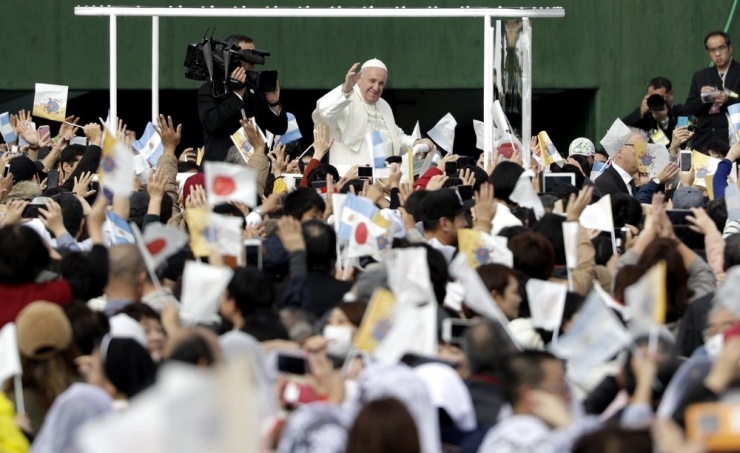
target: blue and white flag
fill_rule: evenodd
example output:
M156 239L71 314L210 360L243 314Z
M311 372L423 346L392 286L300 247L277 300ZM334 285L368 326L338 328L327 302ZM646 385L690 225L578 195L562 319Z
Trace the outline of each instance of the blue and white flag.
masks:
M144 132L140 139L134 142L131 146L146 158L150 165L156 167L157 163L163 152L163 147L160 136L154 128L153 123L148 122Z
M295 117L292 113L289 112L286 114L288 119L287 132L278 139L277 143L283 145L301 139L302 137L297 121Z
M727 107L730 120L730 123L736 135L740 132L740 104L734 104Z
M106 241L107 245L127 244L131 244L135 243L135 236L129 224L122 218L112 211L106 211L106 221L104 227L104 233L106 237Z
M356 195L348 194L342 208L339 221L339 226L337 234L339 238L345 239L349 240L352 236L355 226L363 220L373 222L377 217L381 217L379 210L370 200Z
M386 157L384 144L380 134L378 131L374 131L366 133L365 138L371 158L372 164L374 168L385 168L385 161Z
M18 141L16 136L13 128L10 122L10 116L8 112L3 112L5 113L0 114L0 131L6 143L12 143Z

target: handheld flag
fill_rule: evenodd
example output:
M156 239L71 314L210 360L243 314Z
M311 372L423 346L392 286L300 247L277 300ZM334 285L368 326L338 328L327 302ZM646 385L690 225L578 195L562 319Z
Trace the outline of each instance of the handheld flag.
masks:
M449 153L453 152L453 148L455 135L455 130L457 123L453 116L448 112L427 134L431 140L432 140L442 149Z
M187 223L190 236L190 247L195 257L208 257L211 251L210 243L207 239L209 223L208 221L209 211L205 208L194 208L190 207L185 210L185 219Z
M362 221L374 223L383 228L388 229L390 226L389 222L380 214L380 210L368 199L347 193L347 196L342 206L339 221L339 225L337 233L339 238L350 240L357 224Z
M209 162L204 163L205 170L206 190L210 206L231 201L236 201L244 203L250 206L255 206L257 202L257 191L256 174L254 170L244 166L218 162Z
M237 257L237 262L241 262L242 254L242 230L243 218L239 217L223 215L210 212L208 215L208 221L209 225L206 240L222 254Z
M8 112L3 112L5 113L0 114L0 133L2 134L3 138L7 144L14 143L18 139L10 122L10 116Z
M37 83L35 85L35 93L32 114L34 116L48 119L59 122L64 122L66 115L68 92L68 87L66 86Z
M727 107L728 112L729 116L729 122L732 128L739 140L740 140L740 104L732 104Z
M709 175L714 175L721 160L704 154L695 150L693 150L691 158L691 164L695 173L695 185L702 187L706 185L704 178Z
M576 222L563 222L562 226L566 259L566 265L568 269L575 269L577 265L577 254L578 238L579 224Z
M134 157L131 151L115 139L110 131L106 130L104 136L102 154L100 165L99 175L102 185L116 195L124 197L128 197L133 190L133 182L135 174L134 163Z
M12 322L6 324L0 331L0 383L4 382L11 377L22 375L22 369L19 351L17 344L17 334L16 325Z
M376 169L385 168L385 158L386 160L385 146L379 131L373 131L365 134L365 138L373 168Z
M653 143L647 145L647 151L642 155L641 163L646 169L648 174L652 177L656 175L668 165L670 161L670 157L666 147L658 144Z
M421 139L420 125L418 120L412 132L411 137L414 141Z
M393 322L394 309L396 302L394 295L388 290L381 288L377 288L373 294L354 340L354 346L358 349L369 353L373 353L378 345L390 330Z
M243 128L244 127L239 127L231 136L232 141L236 147L239 151L245 163L248 162L254 152L252 144L249 141Z
M523 207L529 208L533 210L537 219L541 218L545 214L545 210L541 200L535 191L527 172L525 172L520 175L510 196L511 200Z
M217 318L218 306L221 295L229 283L233 275L233 270L227 267L216 267L197 261L187 261L183 274L183 287L181 301L182 306L181 317L189 323L194 324L202 321L209 322Z
M372 256L377 257L380 251L390 248L390 242L386 236L388 229L382 227L371 220L362 218L358 220L355 224L350 237L348 248L346 253L348 258L358 258L362 256Z
M484 131L485 123L477 120L473 120L473 124L476 137L476 148L480 150L485 150L485 140Z
M549 167L553 163L555 163L562 167L563 159L562 157L551 140L547 132L543 131L538 134L539 152L539 156L542 160L542 164Z
M458 247L461 253L465 255L470 266L474 268L482 264L497 263L504 265L508 267L513 267L513 255L507 246L507 239L499 236L492 236L486 233L470 229L458 229Z
M188 238L187 234L178 228L160 223L156 223L148 225L143 235L144 246L151 257L155 268L156 268L183 247L188 242Z
M298 140L302 138L302 134L301 133L295 117L292 113L288 112L287 113L288 124L286 133L280 137L276 142L283 145Z
M144 132L140 139L136 141L131 146L138 151L142 156L146 158L150 165L156 167L157 163L163 152L163 147L160 135L155 131L153 124L148 122Z
M561 337L556 345L551 345L550 351L559 357L568 360L568 366L573 376L585 377L595 367L605 362L613 357L632 341L631 336L616 316L603 302L598 292L592 291L572 323L570 330Z
M614 227L612 213L611 200L610 195L605 195L597 202L586 207L579 218L579 222L585 229L594 229L602 231L613 231Z
M630 138L632 134L631 130L618 118L617 118L600 142L611 159L618 151L619 151Z
M660 261L652 267L634 284L626 288L625 293L626 302L630 310L632 316L633 322L639 325L646 325L655 324L660 325L665 324L667 304L666 297L666 261Z
M559 331L562 319L567 293L567 287L560 283L549 282L536 279L529 279L526 284L526 289L531 315L531 319L534 326L554 332Z
M108 245L125 244L131 244L135 242L135 238L132 230L126 221L112 211L106 211L106 221L104 225L104 232L110 244Z
M643 173L648 173L648 168L651 162L650 154L648 152L648 144L644 142L635 142L633 145L638 165L638 172Z

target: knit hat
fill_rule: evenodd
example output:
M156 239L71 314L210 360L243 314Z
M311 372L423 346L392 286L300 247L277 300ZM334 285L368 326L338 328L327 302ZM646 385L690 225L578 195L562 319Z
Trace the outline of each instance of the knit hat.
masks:
M683 186L676 189L673 196L673 209L689 209L693 207L704 207L704 198L702 192L695 188Z
M47 360L70 347L73 338L71 324L60 306L46 301L36 301L25 307L19 314L16 319L19 352L26 357L37 360Z
M190 194L192 190L195 185L202 185L205 189L205 177L204 173L195 173L186 180L183 187L183 201L187 200L187 198Z

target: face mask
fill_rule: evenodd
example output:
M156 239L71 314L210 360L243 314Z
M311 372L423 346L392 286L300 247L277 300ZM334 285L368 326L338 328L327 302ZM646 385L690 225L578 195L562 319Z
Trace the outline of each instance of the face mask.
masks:
M717 357L722 350L723 346L723 334L716 334L707 339L705 343L705 347L707 354L711 357Z
M592 166L592 173L597 173L601 171L605 164L606 163L602 162L595 161Z
M327 354L337 357L344 357L348 353L351 346L352 338L352 329L348 326L338 326L326 325L323 330L323 336L328 340L327 345Z

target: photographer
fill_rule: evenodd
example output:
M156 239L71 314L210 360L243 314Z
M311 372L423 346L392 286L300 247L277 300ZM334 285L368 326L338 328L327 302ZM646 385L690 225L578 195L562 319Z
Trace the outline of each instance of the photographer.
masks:
M230 72L230 78L240 83L242 88L228 88L220 82L207 82L198 90L198 113L203 128L205 149L204 160L217 161L225 161L228 150L233 144L230 136L241 127L239 121L242 117L242 110L248 118L255 117L258 125L276 135L283 135L287 129L287 118L286 113L280 104L280 90L277 82L273 91L260 91L248 81L248 73L254 69L254 64L242 58L239 66ZM243 35L232 35L227 38L228 43L235 44L243 51L249 52L255 50L255 45L250 37Z
M677 119L684 107L673 103L673 94L671 81L664 77L655 77L648 82L647 92L638 108L622 119L626 126L638 128L648 133L653 143L661 144L667 147L671 143L673 131L676 127Z

